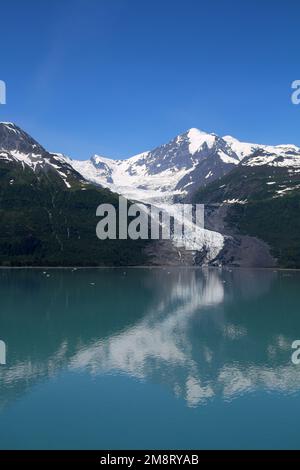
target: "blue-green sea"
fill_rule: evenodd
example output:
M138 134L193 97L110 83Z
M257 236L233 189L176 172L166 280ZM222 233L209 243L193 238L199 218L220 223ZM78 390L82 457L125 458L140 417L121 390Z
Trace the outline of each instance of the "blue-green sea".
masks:
M292 342L300 338L300 273L295 271L230 269L164 268L123 268L115 269L1 269L0 274L0 338L3 342L0 370L0 449L274 449L300 448L299 428L300 416L300 366L292 362Z

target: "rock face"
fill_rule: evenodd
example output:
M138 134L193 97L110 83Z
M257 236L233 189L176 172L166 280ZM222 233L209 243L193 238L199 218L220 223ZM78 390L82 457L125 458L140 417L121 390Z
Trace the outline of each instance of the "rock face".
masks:
M264 221L268 219L262 212L262 201L267 198L267 212L274 213L274 207L281 205L275 198L280 197L289 205L284 210L294 219L298 219L296 209L286 196L295 194L300 187L299 173L300 169L300 148L293 145L285 145L271 146L241 142L231 136L220 137L214 134L209 134L196 129L192 129L174 138L168 143L125 160L113 160L96 155L89 161L72 161L73 167L86 178L111 189L131 199L154 204L161 207L180 201L202 203L206 205L206 234L200 234L197 252L193 259L198 264L208 263L247 266L273 267L277 263L295 267L300 265L300 255L296 254L298 239L291 241L293 248L286 244L286 237L281 229L279 238L275 240L273 234L279 229L274 227L274 219L270 220L268 227L264 227ZM161 244L158 248L159 256L169 262L172 258L171 251ZM280 255L290 250L292 254L285 256ZM189 258L180 254L180 260ZM250 217L254 223L245 222ZM292 262L294 255L299 261ZM250 208L257 204L256 209ZM236 216L238 220L235 227Z
M70 164L67 158L59 154L49 153L28 135L16 126L5 123L0 126L0 266L109 266L145 264L147 257L145 253L145 242L140 240L136 242L129 240L112 240L102 241L97 238L95 229L99 219L96 215L98 204L107 203L118 206L118 195L86 181Z
M191 129L183 134L176 137L166 144L158 147L151 151L144 152L125 160L114 160L96 155L87 161L72 161L73 167L87 179L107 187L130 198L141 201L168 202L184 198L196 188L206 184L224 175L240 162L239 158L224 139L213 134L209 134L196 129Z
M186 199L198 188L205 186L227 174L236 167L241 165L252 166L282 166L296 169L300 167L300 148L290 145L271 146L246 143L241 142L230 136L221 137L195 129L190 130L174 138L168 143L125 160L115 160L96 155L86 161L72 161L73 167L87 179L109 188L132 199L160 203Z
M2 238L0 242L0 263L55 264L143 264L147 258L148 264L222 264L242 266L272 266L276 264L295 267L300 266L300 228L298 223L300 184L300 149L293 145L268 146L241 142L230 136L220 137L194 128L174 138L168 143L125 160L115 160L96 155L86 161L76 161L62 154L49 152L19 127L11 123L0 123L0 159L1 205L3 216ZM174 216L174 202L193 202L206 204L205 228L198 231L194 240L189 239L185 247L161 241L144 247L144 243L103 245L99 252L100 243L95 236L94 229L96 225L95 209L102 201L118 203L117 193L131 200L146 204L150 203ZM276 210L285 216L285 224L288 230L276 226ZM85 233L84 218L90 221L91 228ZM97 256L93 256L87 247L92 247ZM48 230L41 229L41 223L46 223Z
M270 165L240 165L222 178L205 187L200 188L193 195L193 201L205 204L207 214L206 221L209 228L221 232L225 238L224 248L219 256L225 264L231 264L239 266L251 266L270 267L276 265L287 268L300 268L300 185L299 168L282 165L282 160L274 162L273 157Z
M14 163L25 168L33 170L35 173L42 172L46 173L50 171L56 173L56 176L59 177L67 188L71 188L72 185L80 184L85 180L72 166L68 158L61 154L48 152L41 145L25 132L13 123L0 123L0 161L7 164Z
M13 123L0 123L0 150L10 152L18 152L21 154L43 155L47 151L37 142L25 132Z

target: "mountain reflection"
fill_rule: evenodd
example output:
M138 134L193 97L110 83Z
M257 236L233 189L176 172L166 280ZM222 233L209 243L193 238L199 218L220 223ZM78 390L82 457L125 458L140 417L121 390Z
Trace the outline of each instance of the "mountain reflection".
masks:
M153 269L71 270L51 270L47 273L37 270L1 271L1 293L0 336L7 344L7 364L0 367L0 406L23 394L41 379L46 379L66 370L95 374L126 374L138 379L163 384L171 389L176 395L185 399L188 406L197 406L218 396L229 400L243 393L265 389L288 393L296 391L300 388L300 368L291 363L291 343L300 333L300 319L297 313L299 298L298 290L299 274L279 272L269 270L165 269Z

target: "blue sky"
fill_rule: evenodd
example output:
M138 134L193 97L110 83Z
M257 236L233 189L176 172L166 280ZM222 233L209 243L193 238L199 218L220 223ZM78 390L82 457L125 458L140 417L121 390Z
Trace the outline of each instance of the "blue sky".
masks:
M300 78L300 3L296 0L205 0L16 0L1 3L0 77L7 85L7 104L0 107L0 120L16 122L51 151L62 151L74 158L88 158L95 153L118 158L126 157L154 147L191 127L195 127L221 135L230 134L242 140L274 144L290 142L300 145L300 107L291 103L291 82Z

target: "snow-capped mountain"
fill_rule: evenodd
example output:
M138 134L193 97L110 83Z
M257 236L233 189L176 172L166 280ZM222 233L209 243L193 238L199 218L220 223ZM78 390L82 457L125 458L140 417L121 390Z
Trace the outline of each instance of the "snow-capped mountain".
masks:
M112 193L108 190L87 181L71 166L68 159L61 155L48 152L20 128L10 123L1 123L0 128L0 183L1 193L0 208L1 212L0 225L0 266L104 266L137 265L146 264L149 258L146 252L146 241L135 243L131 240L111 240L107 243L97 238L95 229L99 220L95 213L98 205L106 203L116 206L118 202L118 195Z
M261 166L265 165L275 167L281 167L290 168L291 170L295 169L300 168L300 148L294 145L284 145L270 146L266 145L264 146L257 146L251 154L245 155L242 161L242 165L253 166Z
M176 137L166 144L158 147L151 151L144 152L125 160L113 160L96 155L88 161L72 161L73 167L88 180L109 188L113 191L123 195L131 200L135 200L145 203L152 203L176 217L171 203L193 199L193 195L199 188L210 187L212 182L220 180L235 169L262 166L276 168L284 167L289 174L299 172L300 164L300 148L293 145L284 145L272 146L241 142L231 136L220 137L214 134L210 134L194 128ZM224 222L219 223L221 219L218 215L219 222L208 220L210 230L204 229L198 231L196 237L191 240L185 240L185 248L201 253L206 252L203 262L210 262L219 258L228 244L228 238L224 233ZM260 263L260 259L269 266L273 263L267 247L262 246L256 240L251 242L253 254L251 263ZM234 247L228 258L235 259L238 244L242 246L241 251L250 249L250 240L236 239L233 243ZM238 194L233 198L225 197L222 201L229 202L240 201L242 195ZM251 188L244 184L243 188L248 188L251 200ZM207 219L214 219L211 215ZM246 195L243 200L248 200Z
M44 148L30 136L20 128L14 124L9 122L0 122L0 150L10 152L16 155L27 155L40 156L46 152Z
M52 169L61 179L67 188L70 188L73 180L83 181L82 175L78 174L71 164L70 160L62 154L49 152L45 149L27 133L13 123L5 122L0 122L0 160L2 161L20 163L24 167L25 165L34 171L47 170Z
M217 179L225 175L238 165L257 166L267 165L281 167L300 168L300 148L294 145L284 145L272 146L241 142L230 135L222 137L193 128L173 139L168 143L123 160L117 160L97 155L86 161L73 160L60 153L49 152L24 131L14 124L3 122L0 126L0 160L13 160L36 170L50 166L57 171L67 187L70 187L69 179L75 176L108 188L133 200L161 204L183 199L201 186L205 186Z
M160 146L151 151L147 151L124 160L115 160L96 155L87 161L71 161L72 166L87 179L126 196L130 199L160 204L184 198L198 188L206 185L226 174L238 165L264 165L300 167L300 148L293 145L286 145L272 146L240 142L233 137L229 136L220 137L214 134L210 134L194 128L172 139L169 143Z
M102 190L106 188L131 200L155 205L176 219L177 215L175 202L195 201L195 194L201 195L198 203L215 202L221 206L229 201L232 205L239 203L248 204L252 199L253 189L261 191L272 198L283 197L299 188L297 180L300 169L300 148L293 145L285 145L271 146L241 142L233 137L227 136L222 137L193 128L173 139L168 143L124 160L116 160L96 155L85 161L74 160L62 154L49 152L25 132L13 123L0 123L0 164L3 174L3 188L8 186L18 194L24 182L31 188L37 185L37 196L40 197L42 188L46 188L51 193L49 215L52 224L52 212L57 210L55 194L61 194L62 202L69 188L81 192L80 200L90 208L92 198L89 190L97 190L102 197L116 200L117 195ZM201 263L218 262L225 259L222 254L228 243L228 234L225 229L225 213L221 207L222 217L216 217L210 212L204 229L198 228L192 239L186 239L184 245L174 243L173 248L181 260L181 247L190 251L197 260L201 259ZM237 247L240 241L229 233L232 248L228 263L235 262ZM254 171L259 168L258 176L253 184ZM208 191L203 200L202 187ZM95 200L91 210L94 215L94 207L99 202ZM292 174L296 184L291 187ZM69 226L66 231L69 240Z
M166 144L160 146L151 151L147 151L124 160L113 160L97 155L86 161L72 161L73 167L87 179L125 195L131 199L156 203L164 201L172 201L177 197L181 198L191 191L193 187L207 183L223 175L240 162L239 158L225 140L213 134L209 134L196 129L192 129L176 137Z
M283 144L274 146L242 142L231 136L224 136L223 138L228 144L241 162L242 165L255 166L259 165L260 166L264 165L275 166L296 167L300 167L300 148L292 144Z

